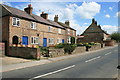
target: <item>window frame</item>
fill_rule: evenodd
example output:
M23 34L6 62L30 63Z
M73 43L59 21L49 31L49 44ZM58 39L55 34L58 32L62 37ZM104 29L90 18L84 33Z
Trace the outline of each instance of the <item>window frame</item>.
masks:
M48 28L48 32L52 32L52 29L51 31L52 27L50 25Z
M69 35L70 33L70 29L67 29L68 33Z
M16 18L18 17L12 17L12 26L20 27L20 18ZM19 25L17 25L17 23L19 20ZM14 19L15 18L15 25L14 23Z
M37 37L31 37L31 44L39 44L39 38ZM32 39L33 39L33 40L32 41ZM37 41L37 42L36 43L36 41Z
M36 29L36 22L32 22L32 20L30 24L31 29ZM32 25L33 25L33 26L32 27Z
M49 38L48 40L48 44L54 44L54 39L55 38ZM50 43L49 41L50 39ZM53 41L51 41L52 39Z
M58 33L61 34L62 34L62 30L59 28L58 29Z

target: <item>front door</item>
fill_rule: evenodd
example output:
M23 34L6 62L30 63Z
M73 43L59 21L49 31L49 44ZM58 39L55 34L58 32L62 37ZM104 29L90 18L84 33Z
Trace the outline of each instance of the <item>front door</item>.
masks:
M43 47L47 47L47 38L43 38Z
M62 43L64 43L64 39L62 39Z
M28 37L27 36L23 36L22 39L22 44L24 45L28 45Z

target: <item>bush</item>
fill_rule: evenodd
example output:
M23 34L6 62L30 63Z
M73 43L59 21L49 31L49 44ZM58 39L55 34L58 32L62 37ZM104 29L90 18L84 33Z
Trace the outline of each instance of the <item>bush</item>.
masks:
M77 45L73 44L75 45L70 44L66 44L64 47L65 54L66 53L71 54L73 52Z
M47 47L40 47L41 53L44 57L49 57L49 48Z
M60 49L58 48L64 48L64 44L60 43L61 44L58 44L54 47L56 48Z

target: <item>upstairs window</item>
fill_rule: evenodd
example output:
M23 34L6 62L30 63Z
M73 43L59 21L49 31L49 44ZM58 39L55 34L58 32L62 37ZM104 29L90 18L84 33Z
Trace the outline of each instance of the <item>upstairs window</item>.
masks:
M68 29L68 34L70 34L70 29Z
M53 32L51 30L51 26L48 27L48 32Z
M38 37L31 37L31 44L38 44Z
M35 22L31 22L31 27L32 29L36 29L36 23Z
M20 19L15 17L13 17L12 24L14 26L20 26Z
M61 29L58 29L58 33L61 34Z
M54 44L54 39L53 38L49 38L48 41L49 44Z

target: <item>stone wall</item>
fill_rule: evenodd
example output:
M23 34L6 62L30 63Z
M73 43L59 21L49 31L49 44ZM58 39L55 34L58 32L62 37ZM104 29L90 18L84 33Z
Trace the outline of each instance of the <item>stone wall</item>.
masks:
M90 51L96 50L101 48L101 44L96 44L98 45L91 46L91 48L89 48L89 52ZM103 45L103 47L104 47L104 46Z
M106 40L105 42L104 40L105 46L114 46L115 45L115 41L111 40Z
M52 57L62 56L66 54L64 54L64 49L63 48L61 49L56 49L52 48L54 49L49 49L49 56Z
M81 53L86 51L86 47L84 46L82 47L76 47L75 49L72 53L72 54Z
M18 57L25 58L29 59L28 58L40 59L40 49L39 48L35 48L23 47L9 47L9 56Z
M5 43L0 42L0 57L6 56L5 55Z

